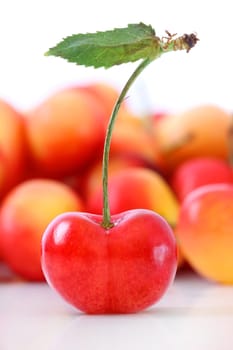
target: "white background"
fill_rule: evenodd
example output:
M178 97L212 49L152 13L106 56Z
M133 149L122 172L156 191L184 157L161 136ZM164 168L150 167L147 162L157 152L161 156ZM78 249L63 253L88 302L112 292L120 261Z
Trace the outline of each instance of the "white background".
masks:
M134 64L126 64L106 70L102 69L84 68L55 57L45 57L44 52L57 43L64 37L72 34L111 29L115 27L125 27L129 23L137 23L141 21L147 24L151 24L158 36L163 36L166 29L173 33L181 34L196 32L200 40L197 46L187 54L183 51L165 55L146 69L130 91L129 103L139 112L145 113L153 109L175 111L182 110L201 103L215 103L232 112L233 94L232 90L233 74L232 66L233 62L232 46L233 39L232 4L230 0L217 1L213 0L193 1L175 0L112 1L98 0L42 0L38 1L26 0L1 0L0 7L0 97L6 99L20 109L27 109L37 104L53 91L61 87L74 83L90 82L96 80L104 82L109 82L120 89L134 68Z

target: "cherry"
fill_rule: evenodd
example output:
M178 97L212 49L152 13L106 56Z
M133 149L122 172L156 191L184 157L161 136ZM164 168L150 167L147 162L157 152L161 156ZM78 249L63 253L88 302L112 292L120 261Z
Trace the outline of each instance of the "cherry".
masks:
M176 268L176 243L170 227L165 220L153 211L140 209L126 211L120 214L112 216L113 227L106 229L101 226L102 215L97 215L85 213L78 213L62 214L49 225L42 241L42 267L45 272L45 276L49 284L53 287L71 304L80 310L90 314L127 313L137 312L155 303L165 292L175 276Z
M140 63L127 82L117 100L108 124L105 140L103 156L103 215L99 215L82 212L73 212L61 214L49 224L42 237L42 268L47 281L64 299L76 308L84 312L92 314L121 313L134 313L151 306L161 298L174 279L177 266L177 247L174 234L171 228L164 218L155 212L147 209L134 209L110 216L108 192L108 168L111 138L115 119L121 104L124 100L129 89L136 78L151 61L148 57Z

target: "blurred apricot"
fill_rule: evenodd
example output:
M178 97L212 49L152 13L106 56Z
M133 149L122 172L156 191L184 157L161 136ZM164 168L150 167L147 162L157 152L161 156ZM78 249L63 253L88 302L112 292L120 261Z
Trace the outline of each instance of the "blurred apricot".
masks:
M82 89L65 88L54 93L33 109L27 113L26 124L26 128L29 147L31 154L32 165L40 175L54 177L65 176L86 166L96 155L102 149L105 129L103 121L103 110L99 102L98 102Z
M232 229L233 223L233 184L212 184L203 186L194 190L187 195L181 205L180 212L175 232L178 241L185 259L196 272L206 278L220 283L233 285L233 256L232 252L233 238L233 233Z
M213 157L196 157L185 161L176 167L169 180L169 182L178 199L182 202L188 194L195 189L205 185L219 183L233 183L233 171L229 163L222 159Z
M83 194L84 198L89 198L93 192L94 193L96 189L102 186L102 160L98 160L97 162L93 163L91 167L87 170L85 174L82 174L82 179L76 182L77 190ZM152 164L141 157L136 155L127 155L121 154L119 155L114 155L110 157L109 162L108 173L110 177L115 174L127 168L140 167L150 168L154 169Z
M123 211L138 208L154 210L161 215L174 227L176 224L179 211L179 204L177 199L169 185L160 174L153 170L138 166L123 169L113 174L109 178L109 196L110 210L113 215ZM99 214L102 213L102 186L99 186L91 195L88 199L87 204L88 211Z
M120 112L118 117L113 131L111 147L111 155L123 154L124 155L133 155L138 156L146 160L144 161L150 162L159 168L162 164L159 150L156 141L153 134L148 129L144 119L141 117L134 114L130 111L125 109Z
M25 279L33 281L42 281L44 278L41 268L40 259L41 237L48 224L58 215L68 211L78 211L83 210L83 203L78 194L73 191L70 187L58 181L43 178L25 181L14 187L3 200L0 211L0 245L4 262L19 276Z
M11 104L7 102L0 98L0 200L12 187L20 182L24 176L27 153L24 123L24 119L21 113L17 110Z
M228 140L230 127L232 119L231 115L221 107L209 104L197 106L176 115L167 115L160 119L158 121L155 126L155 135L160 148L161 153L165 161L168 172L172 171L177 165L190 158L200 156L209 156L218 157L224 159L228 158Z
M104 117L107 123L110 117L115 104L120 93L117 89L110 84L101 82L93 82L82 87L86 90L87 94L88 93L93 97L95 97L101 104L104 110ZM124 100L120 108L120 111L123 110L128 107L125 101Z

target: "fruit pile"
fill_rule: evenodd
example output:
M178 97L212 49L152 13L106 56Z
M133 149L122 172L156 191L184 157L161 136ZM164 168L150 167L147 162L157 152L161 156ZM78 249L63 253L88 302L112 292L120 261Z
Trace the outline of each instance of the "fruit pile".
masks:
M178 243L179 269L186 262L198 273L205 277L223 283L233 283L233 171L231 167L230 157L232 152L231 128L232 118L224 109L213 105L197 106L178 115L154 112L154 115L144 117L133 114L126 101L121 106L112 137L109 168L109 196L111 213L116 214L129 209L139 208L152 210L163 216L173 229ZM85 211L95 214L102 214L102 158L104 139L109 117L119 93L112 86L101 83L94 83L87 85L71 86L55 92L30 111L20 112L4 101L0 100L0 244L0 258L13 272L17 276L28 281L45 281L41 266L41 238L50 221L59 214L70 211Z

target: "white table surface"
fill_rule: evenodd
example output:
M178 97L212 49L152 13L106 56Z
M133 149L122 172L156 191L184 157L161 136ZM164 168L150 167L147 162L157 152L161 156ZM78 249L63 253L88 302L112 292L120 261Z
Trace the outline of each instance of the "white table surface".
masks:
M8 282L10 281L0 282L0 350L90 350L123 350L127 349L138 350L162 349L195 350L218 350L233 349L233 287L221 286L204 279L187 270L177 274L175 281L164 296L161 301L151 308L140 313L131 315L123 315L91 316L80 313L67 304L45 283L27 283L20 281Z

